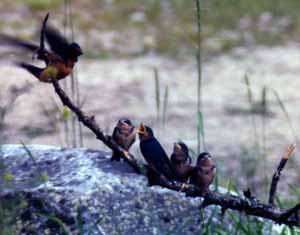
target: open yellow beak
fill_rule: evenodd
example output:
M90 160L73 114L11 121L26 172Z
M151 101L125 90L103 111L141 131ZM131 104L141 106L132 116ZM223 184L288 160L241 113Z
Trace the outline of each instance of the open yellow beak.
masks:
M143 123L142 122L136 130L137 133L141 134L145 134L146 133L146 129Z

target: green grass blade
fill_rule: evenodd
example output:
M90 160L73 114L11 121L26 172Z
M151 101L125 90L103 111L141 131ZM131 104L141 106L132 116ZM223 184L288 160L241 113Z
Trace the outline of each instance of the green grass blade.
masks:
M80 235L84 235L83 228L84 222L81 211L80 206L80 202L79 205L78 205L76 210L77 212L76 218L78 226L79 234Z
M21 141L21 143L26 152L33 162L35 166L41 180L45 183L47 182L48 178L47 174L42 172L36 160L31 152L28 148L24 143L24 142Z
M159 73L157 68L154 68L154 72L155 88L155 99L156 105L157 119L159 122L160 118L160 105L161 107L160 98L160 80Z
M234 234L239 234L239 231L243 231L244 234L247 234L247 230L242 220L241 215L237 215L231 212L228 212L228 214L230 218L234 223L235 225L234 227L236 228Z
M168 105L169 93L169 89L168 85L165 89L163 104L163 116L162 120L164 126L166 122L167 110Z
M251 110L252 108L253 110L254 105L252 89L251 88L251 84L249 78L247 74L245 74L244 79L245 84L247 89L247 99ZM254 146L258 149L259 149L258 134L256 121L255 116L255 114L251 115L251 120L253 128L254 133Z
M99 223L102 223L100 222L104 219L101 217L100 217L93 223L95 224L92 224L87 233L87 235L91 235L93 231Z
M39 216L44 217L52 221L58 225L62 230L62 234L65 235L72 235L71 231L68 228L62 220L57 217L56 217L52 215L50 215L38 213Z
M294 227L289 227L290 234L292 235L296 235L296 233Z
M281 235L286 235L286 230L289 228L286 226L285 225L280 234Z
M278 207L283 208L283 206L284 206L282 201L278 195L276 195L275 197L276 205L277 203Z
M207 151L205 143L205 138L204 125L203 116L202 112L198 112L198 134L199 132L202 138L202 144L205 152L206 151Z
M201 33L202 29L201 24L201 7L200 0L195 0L196 10L196 19L198 32L197 39L197 44L198 46L196 54L197 70L197 113L198 117L200 112L201 114L202 108L202 49L201 45L202 39ZM200 153L201 143L201 138L199 128L197 131L197 146L198 154Z
M288 123L290 129L297 144L298 149L299 147L299 142L300 144L298 137L296 133L296 131L293 126L288 112L286 108L277 91L273 89L272 90L279 105Z
M300 194L300 190L297 186L289 184L288 185L289 189L291 190L296 198L299 198Z
M268 177L266 173L267 173L267 155L266 157L267 152L266 141L267 143L266 131L266 127L267 121L266 123L268 109L267 104L267 88L265 85L262 90L261 106L262 116L262 156L264 180L264 189L265 187L267 191L268 189Z

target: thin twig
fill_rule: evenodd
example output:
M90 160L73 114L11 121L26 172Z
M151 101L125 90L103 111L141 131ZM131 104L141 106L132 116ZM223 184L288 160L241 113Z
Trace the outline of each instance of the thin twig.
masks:
M277 185L280 179L281 173L281 172L285 166L292 153L295 148L295 144L291 144L288 148L283 157L282 157L280 162L278 166L276 171L275 171L273 176L272 179L269 196L269 204L274 204L275 197L276 195Z

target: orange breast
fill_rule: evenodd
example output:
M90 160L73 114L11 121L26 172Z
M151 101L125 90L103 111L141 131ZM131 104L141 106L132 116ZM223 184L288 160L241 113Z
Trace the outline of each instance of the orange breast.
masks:
M67 67L64 63L61 63L57 65L58 72L57 77L57 79L62 79L69 75L71 73L72 69L71 67Z

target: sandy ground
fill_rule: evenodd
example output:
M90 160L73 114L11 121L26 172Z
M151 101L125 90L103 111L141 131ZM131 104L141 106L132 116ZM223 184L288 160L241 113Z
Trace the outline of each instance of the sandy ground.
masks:
M226 164L225 173L229 174L232 178L244 171L242 166L236 171L237 164L234 160L243 158L245 150L252 151L255 138L251 115L247 112L249 106L244 78L245 73L249 76L255 101L260 101L263 85L268 88L267 96L272 117L268 117L266 123L266 148L270 166L275 166L287 145L295 141L294 137L287 121L271 89L275 89L283 101L289 114L293 126L296 131L300 129L300 108L297 104L300 98L299 90L300 86L300 54L299 45L292 44L279 47L269 47L237 48L228 54L211 59L203 63L203 108L206 144L208 149L217 160L219 165ZM196 66L193 60L175 60L168 58L150 55L142 57L116 60L81 60L78 65L78 74L81 92L86 101L84 105L84 110L95 114L99 125L110 133L118 118L125 116L131 118L136 125L141 121L154 127L154 130L168 153L172 151L173 142L180 139L186 142L190 147L195 149L197 144L197 130L196 105L197 83ZM1 134L5 138L4 143L19 143L21 139L28 144L65 145L63 135L63 125L58 123L56 132L49 123L52 118L42 114L43 107L53 108L53 98L60 104L56 98L53 89L50 85L38 83L28 74L22 70L14 68L6 63L1 63L0 68L2 76L0 83L2 93L9 85L22 84L28 80L34 84L31 92L22 96L18 99L15 107L6 117L6 127ZM163 127L158 125L156 119L155 92L153 69L155 67L159 70L162 95L165 87L169 86L169 104L167 110L167 124ZM84 143L86 147L103 149L103 145L96 140L89 130L84 128ZM259 134L257 139L262 143L262 119L260 115L256 115L255 120ZM296 173L292 177L295 182L300 174ZM134 153L138 153L138 143L136 143ZM54 117L60 114L53 111ZM258 161L258 167L262 161ZM255 156L256 159L262 156Z

